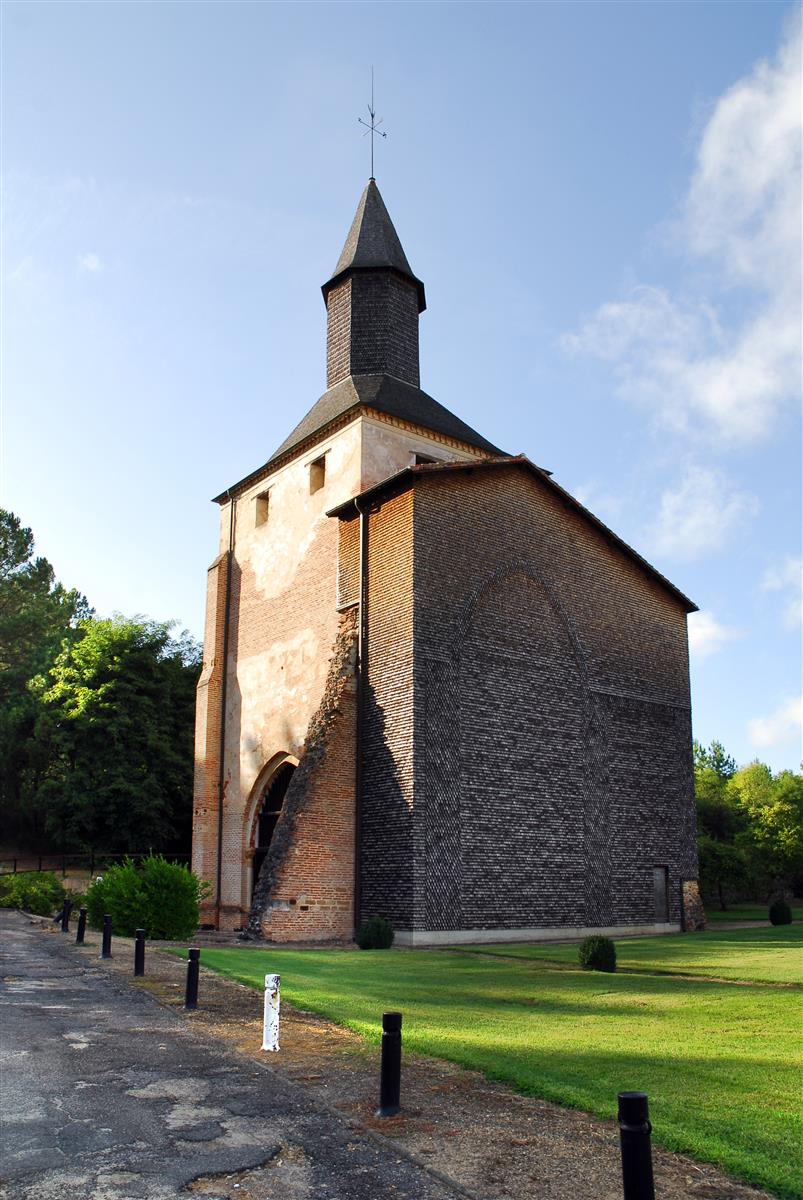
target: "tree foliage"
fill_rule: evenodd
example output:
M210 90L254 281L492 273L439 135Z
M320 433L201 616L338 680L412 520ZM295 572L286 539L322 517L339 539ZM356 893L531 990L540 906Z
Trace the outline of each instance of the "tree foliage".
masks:
M14 514L0 509L0 837L7 846L38 851L140 852L145 849L187 850L190 836L193 756L194 694L201 650L187 633L171 638L171 625L142 618L96 620L83 595L59 585L47 559L34 556L33 535Z
M713 771L716 776L724 781L730 780L736 772L736 763L732 756L728 755L721 742L714 740L709 747L705 747L695 739L693 743L693 752L695 771L707 769Z
M31 783L31 803L43 812L47 831L61 849L136 852L145 847L182 848L189 842L193 760L192 734L198 649L191 639L171 640L169 624L118 617L105 620L90 619L79 622L80 637L64 645L47 674L32 685L40 705L35 730L39 761Z
M792 889L803 876L803 775L786 770L774 775L765 764L755 762L737 771L729 786L747 820L747 829L736 838L742 846L749 848L755 867L770 883L773 892L784 892Z
M76 635L78 620L90 617L91 611L84 597L78 591L66 589L56 581L52 566L44 557L34 557L34 534L12 513L0 508L0 811L3 821L0 837L16 843L39 840L43 831L37 828L30 812L25 811L21 787L32 743L37 707L28 685L30 680L48 669L63 643Z
M725 909L728 897L750 894L762 899L798 888L803 880L803 776L787 770L774 774L764 763L754 762L737 770L733 759L726 754L720 743L715 742L707 749L695 742L694 751L701 881L704 894L717 897L721 907Z
M0 703L4 706L23 693L28 680L45 668L78 618L90 616L87 600L75 590L69 591L56 581L53 569L47 559L33 556L33 533L12 513L0 508Z

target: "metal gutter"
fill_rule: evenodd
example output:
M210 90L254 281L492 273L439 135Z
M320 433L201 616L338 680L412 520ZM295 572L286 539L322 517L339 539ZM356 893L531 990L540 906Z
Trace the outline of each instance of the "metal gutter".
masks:
M219 743L218 810L217 833L216 898L216 926L220 928L220 917L222 898L222 865L223 815L225 776L226 714L229 645L229 634L236 513L236 499L229 493L230 508L229 543L227 560L222 665L220 738Z

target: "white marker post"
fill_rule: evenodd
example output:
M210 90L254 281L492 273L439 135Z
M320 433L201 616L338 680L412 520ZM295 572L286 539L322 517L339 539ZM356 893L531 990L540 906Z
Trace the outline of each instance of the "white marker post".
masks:
M261 1049L265 1051L279 1051L279 1045L280 978L280 974L265 974L263 1042Z

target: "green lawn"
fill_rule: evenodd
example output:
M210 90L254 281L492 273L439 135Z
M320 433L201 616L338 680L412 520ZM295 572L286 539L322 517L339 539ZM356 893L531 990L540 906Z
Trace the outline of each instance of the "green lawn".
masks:
M691 935L619 939L616 943L618 968L629 971L681 974L768 983L803 984L803 925L731 930L721 929ZM577 966L578 944L498 944L471 947L471 953L542 961Z
M726 922L755 920L769 923L768 904L741 903L730 906L724 911L711 907L706 907L706 917L709 924L718 924ZM793 919L803 921L803 905L796 900L791 906Z
M786 960L798 932L787 927L759 943L734 934L654 938L639 973L596 974L532 958L493 957L454 951L306 951L237 949L203 950L202 963L260 990L267 971L280 971L284 998L293 1006L317 1012L377 1042L383 1009L402 1010L406 1048L475 1068L522 1091L611 1118L615 1115L617 1091L638 1088L649 1093L655 1141L719 1166L780 1196L803 1200L799 1074L801 989L757 983L747 985L650 973L648 962L665 971L702 965L701 954L710 953L714 975L786 975L789 965L771 968L770 960ZM730 965L723 965L727 942L731 938Z

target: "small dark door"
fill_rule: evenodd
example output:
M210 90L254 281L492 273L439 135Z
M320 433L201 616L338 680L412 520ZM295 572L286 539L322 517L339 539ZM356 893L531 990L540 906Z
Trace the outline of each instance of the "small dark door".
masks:
M653 867L654 891L655 917L657 922L669 922L668 886L668 868L661 866Z

